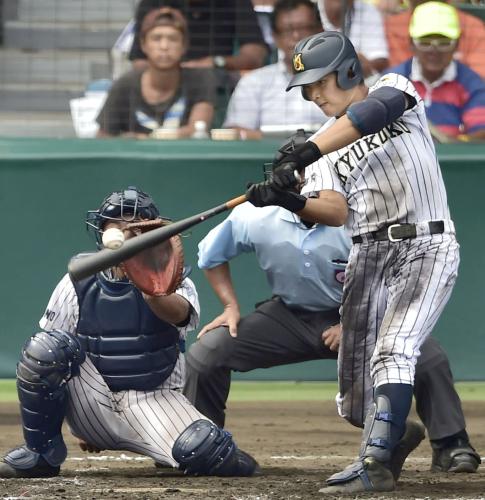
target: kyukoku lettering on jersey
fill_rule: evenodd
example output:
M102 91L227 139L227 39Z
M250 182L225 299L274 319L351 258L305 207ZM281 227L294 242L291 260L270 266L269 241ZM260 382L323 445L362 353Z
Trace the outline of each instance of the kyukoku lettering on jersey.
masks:
M389 140L400 136L403 134L410 134L411 132L403 119L399 119L394 122L377 133L366 136L355 142L350 147L344 148L336 152L340 156L332 163L335 168L342 183L345 184L350 174L356 167L368 157L371 152L385 145Z
M389 86L399 89L414 100L414 104L399 118L378 132L361 138L352 144L324 156L305 170L306 183L302 190L302 194L330 189L341 193L345 196L350 210L346 226L352 236L374 231L386 225L402 222L412 223L424 221L449 219L446 193L432 138L427 125L424 103L411 82L401 75L389 74L381 78L369 91L369 95L382 86ZM336 118L330 118L314 136L317 136L335 123ZM426 195L428 202L422 203L422 192Z

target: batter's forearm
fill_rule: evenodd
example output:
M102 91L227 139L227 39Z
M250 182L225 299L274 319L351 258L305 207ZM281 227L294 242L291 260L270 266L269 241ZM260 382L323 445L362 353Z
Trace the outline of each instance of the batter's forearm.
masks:
M344 225L348 215L348 206L345 197L336 191L327 190L319 192L319 198L311 198L307 199L304 209L297 213L302 219L318 223L336 227Z
M312 138L312 142L316 144L322 155L325 155L351 144L360 138L361 138L361 134L354 126L350 120L346 115L343 115L331 126L320 134Z

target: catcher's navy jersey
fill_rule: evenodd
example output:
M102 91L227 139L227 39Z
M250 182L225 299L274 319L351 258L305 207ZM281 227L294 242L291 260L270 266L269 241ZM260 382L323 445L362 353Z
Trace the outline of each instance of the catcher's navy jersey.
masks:
M79 308L78 299L72 281L67 273L58 284L53 292L44 314L38 323L43 330L49 331L57 329L72 333L76 333L76 329L79 321ZM197 328L199 321L200 309L197 292L194 283L188 278L186 278L176 292L187 300L191 306L191 313L190 322L184 327L178 328L181 339L185 339L188 332ZM185 369L183 355L179 355L179 358L171 375L161 386L165 388L179 388L183 386Z
M383 128L380 132L363 137L350 145L327 155L307 168L305 172L306 183L301 193L330 189L340 192L347 198L350 211L346 226L352 235L367 233L389 224L435 220L449 220L449 214L446 193L432 138L427 125L424 104L411 82L401 75L391 73L382 77L369 90L369 94L383 86L398 88L416 100L416 104L390 125ZM312 137L316 136L335 122L333 117Z

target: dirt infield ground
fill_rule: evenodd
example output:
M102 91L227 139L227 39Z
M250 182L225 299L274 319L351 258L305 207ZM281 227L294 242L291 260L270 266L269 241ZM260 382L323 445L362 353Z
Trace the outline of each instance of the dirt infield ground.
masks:
M357 451L361 432L337 418L333 402L313 403L231 403L226 426L232 431L239 445L257 458L263 468L264 476L255 478L197 478L185 477L171 470L155 468L151 460L128 453L106 452L100 455L90 455L81 451L72 437L67 436L69 455L60 477L49 479L23 480L0 480L0 497L12 499L28 498L43 499L49 498L112 499L217 499L240 500L304 499L321 498L318 489L324 485L324 479L350 462ZM419 499L446 499L450 498L485 499L485 468L482 464L477 474L433 474L428 471L430 463L430 446L425 440L407 461L397 492L370 498ZM4 403L0 408L0 449L2 453L20 442L21 438L17 405ZM485 455L485 402L465 402L464 407L468 422L468 429L474 443L481 455Z

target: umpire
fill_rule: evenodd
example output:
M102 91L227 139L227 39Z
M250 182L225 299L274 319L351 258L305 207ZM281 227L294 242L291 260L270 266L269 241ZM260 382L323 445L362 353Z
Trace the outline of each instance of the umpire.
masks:
M203 328L186 355L187 373L184 393L200 412L223 428L225 420L225 404L229 393L232 371L246 372L255 369L319 359L336 359L340 335L339 311L345 267L351 244L343 228L309 224L284 208L273 206L258 208L248 202L235 209L199 243L199 264L224 307L224 312ZM417 412L427 429L433 450L432 471L476 472L481 459L470 445L460 400L455 390L447 356L438 343L431 336L422 346L416 368L415 395ZM241 318L237 299L231 279L229 261L245 252L255 252L260 268L265 272L273 294L272 298L256 306L255 311ZM415 423L410 426L393 461L393 472L396 480L406 457L424 437L422 427ZM368 402L362 400L362 411L364 416Z

